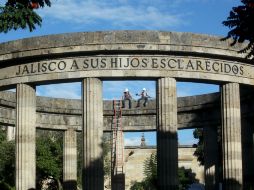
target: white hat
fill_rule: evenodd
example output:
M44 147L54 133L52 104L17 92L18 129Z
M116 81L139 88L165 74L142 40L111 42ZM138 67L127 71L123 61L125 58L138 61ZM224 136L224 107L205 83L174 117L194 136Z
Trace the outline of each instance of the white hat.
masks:
M128 92L128 91L127 87L124 92Z
M143 88L143 91L146 91L146 88Z

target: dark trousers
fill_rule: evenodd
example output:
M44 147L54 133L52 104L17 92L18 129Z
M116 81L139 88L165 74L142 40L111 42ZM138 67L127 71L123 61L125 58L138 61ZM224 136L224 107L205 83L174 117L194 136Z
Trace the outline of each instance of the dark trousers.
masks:
M142 98L138 99L137 107L140 107L140 101L143 100L144 100L143 106L146 107L148 100L148 98L146 97L140 97Z
M133 107L132 106L131 99L130 98L126 98L122 100L122 108L125 108L125 101L128 100L129 102L129 108Z

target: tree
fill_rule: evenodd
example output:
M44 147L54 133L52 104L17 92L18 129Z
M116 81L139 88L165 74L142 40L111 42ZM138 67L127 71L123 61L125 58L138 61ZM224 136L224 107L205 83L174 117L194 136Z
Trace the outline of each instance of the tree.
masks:
M14 141L7 141L6 138L6 131L1 128L0 126L0 189L3 190L9 190L14 188L15 184L15 172L14 174L15 168L15 145Z
M44 181L50 179L51 183L47 184L49 185L49 189L60 189L61 187L62 173L63 163L63 151L62 147L63 141L63 137L60 133L52 132L53 133L46 132L48 133L43 133L37 136L36 143L36 169L37 177L36 181L37 185L37 189L41 189L42 186Z
M6 133L4 128L0 126L0 143L4 141L6 138Z
M104 177L109 178L111 174L111 154L110 156L111 148L111 142L110 138L105 135L104 135L102 140L103 156L104 164L103 168L104 172Z
M143 181L139 182L133 182L131 187L130 190L154 190L158 189L157 178L157 155L155 154L151 154L151 156L144 161L144 172L145 178ZM189 186L197 181L195 178L195 174L190 170L192 169L186 169L183 167L182 167L178 169L179 186L179 190L183 190L188 189Z
M139 182L133 182L131 187L130 190L154 190L158 189L157 186L157 154L153 153L144 161L144 174L145 178L143 181Z
M48 184L50 190L59 189L60 180L62 179L62 154L63 156L62 149L63 138L60 133L52 132L40 132L36 139L36 155L37 153L36 161L37 179L36 177L37 189L41 189L42 184L43 180L48 179L53 183ZM14 189L15 183L15 145L14 141L6 141L6 131L0 128L0 190L9 190Z
M0 189L5 189L1 187L1 185L5 186L6 189L10 189L14 187L15 185L15 173L14 175L15 167L15 145L14 141L2 141L4 142L0 143Z
M29 28L30 32L34 30L36 27L36 25L41 26L42 20L40 16L35 12L35 9L41 8L45 6L51 6L51 4L50 0L8 0L5 5L6 6L0 6L0 33L2 32L6 33L12 30L23 29Z
M198 139L198 143L195 145L196 149L194 153L194 156L196 156L198 161L199 161L200 165L204 165L204 142L203 129L201 128L197 128L193 131L193 135L195 139Z
M196 148L196 149L194 153L194 156L196 156L198 161L199 161L200 165L204 165L205 161L205 156L204 147L205 149L204 140L204 129L202 128L196 128L193 132L193 134L194 138L198 140L198 143L193 146ZM213 144L213 146L217 146L218 150L218 155L219 163L220 167L222 163L222 154L221 156L222 148L222 131L221 126L218 126L217 129L217 143L215 144Z
M235 7L233 7L228 16L227 20L222 22L223 24L224 25L230 28L230 30L227 35L223 40L230 39L228 38L233 38L233 42L231 44L232 46L236 44L237 42L242 43L247 40L248 44L245 48L244 48L239 51L239 53L247 53L247 54L246 58L250 58L250 59L254 60L254 23L253 25L254 17L254 0L241 0L242 4L242 5Z
M198 182L199 181L195 179L195 175L192 171L191 169L185 169L184 167L180 167L178 170L179 186L178 190L185 190L189 188L191 184Z
M151 154L150 158L147 158L144 163L144 172L146 183L149 186L155 189L156 189L157 185L157 154L153 153L154 154Z

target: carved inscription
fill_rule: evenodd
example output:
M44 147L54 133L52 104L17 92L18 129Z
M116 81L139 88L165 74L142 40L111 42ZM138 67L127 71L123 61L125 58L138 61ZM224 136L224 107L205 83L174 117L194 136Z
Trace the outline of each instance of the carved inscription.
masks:
M205 72L227 74L240 76L244 75L244 66L233 62L228 62L213 60L206 59L188 58L184 58L165 56L140 56L136 57L132 56L92 56L94 57L71 58L66 59L62 60L57 60L45 61L34 63L24 64L16 67L16 76L24 76L28 75L48 73L55 72L60 72L97 70L159 70L172 70L179 71L177 70L190 71Z

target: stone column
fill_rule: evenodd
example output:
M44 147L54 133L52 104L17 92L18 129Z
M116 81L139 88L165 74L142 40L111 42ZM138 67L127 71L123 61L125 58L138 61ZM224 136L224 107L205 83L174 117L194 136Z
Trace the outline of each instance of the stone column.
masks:
M13 126L7 126L7 141L11 141L15 139L15 127Z
M254 176L254 153L253 134L253 127L254 119L252 118L245 118L243 119L242 120L242 139L243 165L243 173L244 189L254 189L254 180L253 182Z
M241 123L240 100L240 93L239 84L235 83L229 83L221 86L221 94L222 102L221 100L222 108L222 141L223 173L223 189L228 190L237 190L242 189L242 159L241 136Z
M36 154L35 150L36 126L36 99L35 88L29 85L25 84L17 84L16 93L16 137L15 141L16 145L16 190L21 190L36 189L35 181L36 183Z
M220 189L218 188L219 172L219 167L218 163L219 157L218 150L219 152L218 145L218 138L217 126L206 126L203 128L204 134L204 159L205 179L205 189L207 190L211 190Z
M176 84L176 80L172 78L162 78L157 80L157 143L157 150L158 180L159 190L178 190L178 154L177 131L177 103Z
M83 80L82 86L83 86L82 92L83 124L83 166L82 170L83 174L83 190L89 190L94 189L99 190L103 190L104 186L103 165L102 149L103 127L103 111L102 88L102 83L99 79L95 78L88 78Z
M77 144L76 131L73 129L69 129L65 131L64 136L64 147L63 166L63 188L66 190L72 189L73 190L77 189Z

